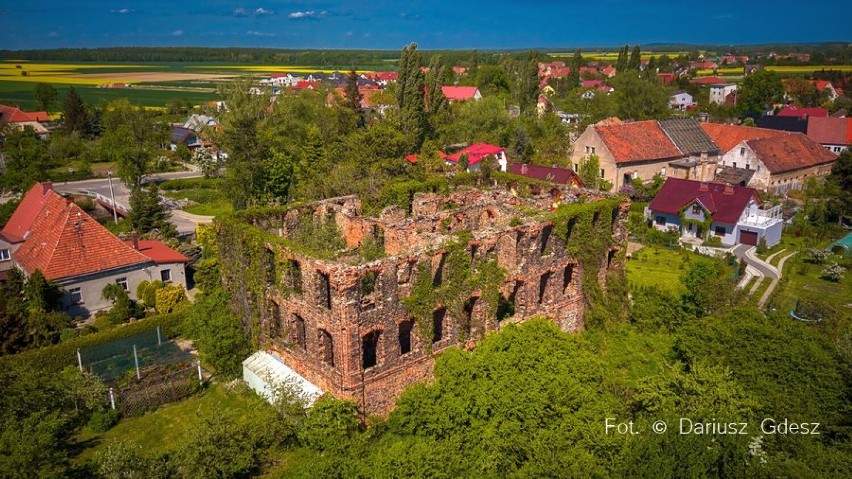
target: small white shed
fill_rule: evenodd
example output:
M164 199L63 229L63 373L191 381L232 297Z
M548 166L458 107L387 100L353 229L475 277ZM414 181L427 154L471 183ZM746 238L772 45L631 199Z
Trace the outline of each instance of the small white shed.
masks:
M275 400L274 393L276 386L285 383L290 383L297 389L310 406L323 394L322 390L288 366L280 358L263 350L256 352L243 361L243 378L250 387L272 404Z

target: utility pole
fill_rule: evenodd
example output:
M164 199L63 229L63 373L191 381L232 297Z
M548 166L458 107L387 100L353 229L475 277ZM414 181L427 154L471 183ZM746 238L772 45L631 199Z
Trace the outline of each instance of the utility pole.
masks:
M113 214L114 218L114 222L117 224L118 223L117 214L117 210L115 198L114 191L111 178L111 169L108 173L108 179L111 197Z

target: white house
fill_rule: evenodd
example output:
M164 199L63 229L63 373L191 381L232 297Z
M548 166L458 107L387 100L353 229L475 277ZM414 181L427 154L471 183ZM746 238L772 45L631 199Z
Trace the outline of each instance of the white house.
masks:
M736 100L737 84L715 84L710 86L709 97L710 102L718 105L727 104L736 104ZM733 97L729 97L732 93Z
M681 91L670 95L669 100L669 107L674 109L685 110L694 104L694 100L691 94Z

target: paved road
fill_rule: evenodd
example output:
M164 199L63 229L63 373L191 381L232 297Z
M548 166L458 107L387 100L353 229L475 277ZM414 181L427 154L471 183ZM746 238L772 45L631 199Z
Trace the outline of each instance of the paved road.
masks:
M776 280L780 278L780 272L773 266L763 261L758 257L756 255L756 247L748 245L741 244L732 249L732 253L738 258L744 259L747 264L755 268L761 274L771 280Z
M93 193L101 195L106 198L111 198L109 179L104 178L61 183L54 183L54 189L60 193ZM194 233L196 224L212 222L212 217L207 217L186 213L180 210L172 210L171 215L171 220L175 225L180 235ZM112 178L112 184L115 195L115 201L119 209L124 208L128 210L130 191L120 179ZM180 172L159 173L149 175L145 178L145 182L152 182L173 179L202 177L201 173L197 171L184 171Z

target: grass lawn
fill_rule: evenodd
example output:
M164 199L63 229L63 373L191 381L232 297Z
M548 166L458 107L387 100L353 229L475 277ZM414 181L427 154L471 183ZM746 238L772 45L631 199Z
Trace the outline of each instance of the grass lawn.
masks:
M673 293L678 293L682 290L679 279L685 267L682 252L653 246L646 246L633 254L626 264L626 272L628 283L631 287L655 286Z
M243 417L248 417L259 407L265 407L265 401L256 395L238 388L234 391L227 391L222 384L213 384L197 395L176 403L168 404L142 416L122 419L116 426L104 433L94 433L86 426L76 437L78 445L85 448L77 460L85 460L91 458L95 452L114 441L126 441L138 444L149 454L161 453L174 450L191 429L200 422L201 418L219 410L231 412L239 420Z
M838 262L847 269L844 279L839 282L833 282L820 278L824 266L805 262L805 255L799 253L785 261L782 277L769 303L774 307L787 310L793 307L798 299L802 299L827 303L852 315L852 260L842 260ZM825 246L829 241L825 241L821 246ZM781 254L786 257L787 252Z
M197 179L165 181L159 184L162 195L178 200L187 199L199 204L185 208L188 213L209 216L218 216L232 212L232 205L223 191L222 181L218 179L195 178Z

